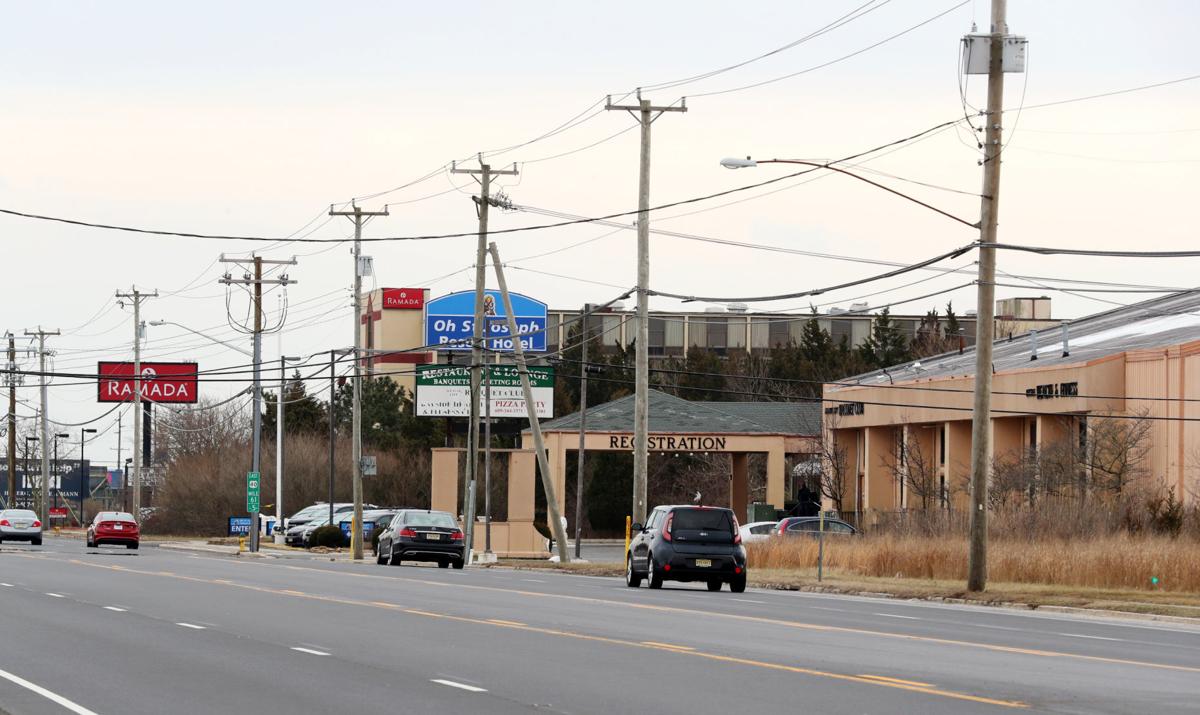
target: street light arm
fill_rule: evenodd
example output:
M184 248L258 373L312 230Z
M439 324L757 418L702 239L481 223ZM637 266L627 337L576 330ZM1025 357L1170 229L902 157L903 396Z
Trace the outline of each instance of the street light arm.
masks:
M979 229L979 222L973 223L949 213L904 193L872 180L832 164L799 160L783 160L779 159L763 160L723 160L721 165L732 169L753 167L759 164L775 163L803 165L828 170L846 175L893 194L974 229Z
M210 341L227 347L253 359L253 353L228 342L213 337L190 328L182 324L172 321L159 320L157 321L150 321L150 326L172 325L204 338Z

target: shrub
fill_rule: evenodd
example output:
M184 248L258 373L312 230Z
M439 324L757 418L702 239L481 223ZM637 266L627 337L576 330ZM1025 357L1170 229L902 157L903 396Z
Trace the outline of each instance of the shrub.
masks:
M335 525L325 525L315 529L310 536L310 546L339 547L343 545L343 534L339 526Z

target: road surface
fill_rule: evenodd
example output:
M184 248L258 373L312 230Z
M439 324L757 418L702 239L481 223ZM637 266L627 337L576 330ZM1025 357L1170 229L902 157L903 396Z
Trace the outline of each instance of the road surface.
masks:
M414 566L388 567L306 558L248 558L160 549L86 549L79 540L47 538L43 548L4 544L0 552L0 713L25 714L243 713L255 715L318 713L737 713L746 712L863 713L1196 713L1200 702L1200 629L1180 625L1066 616L972 607L784 592L708 593L701 584L630 590L620 580L497 569L444 570Z

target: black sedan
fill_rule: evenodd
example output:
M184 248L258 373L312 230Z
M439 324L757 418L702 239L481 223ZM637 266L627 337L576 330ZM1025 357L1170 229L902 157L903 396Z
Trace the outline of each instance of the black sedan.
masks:
M743 546L736 517L731 509L699 506L659 506L650 514L645 525L633 524L635 535L631 543L626 566L626 583L636 589L645 578L652 589L661 588L664 580L705 582L709 591L719 591L724 583L728 583L732 592L741 593L746 589L746 552Z
M403 510L395 515L384 531L380 534L377 551L377 564L399 565L403 560L436 562L440 568L462 569L464 565L464 536L453 516L446 512L427 510Z

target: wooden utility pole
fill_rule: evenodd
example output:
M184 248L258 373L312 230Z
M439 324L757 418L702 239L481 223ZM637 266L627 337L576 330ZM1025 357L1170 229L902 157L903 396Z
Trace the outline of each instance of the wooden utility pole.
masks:
M353 299L354 338L353 344L352 404L352 477L354 506L351 533L352 558L357 561L363 559L362 528L362 472L361 377L361 302L362 278L369 273L370 258L365 259L361 254L362 227L372 217L390 215L386 207L381 211L365 211L353 203L351 211L329 210L329 216L346 216L354 222L355 227L354 242L352 252L354 260Z
M286 285L296 282L285 274L275 279L264 279L263 274L263 265L293 265L297 263L295 258L287 260L267 260L257 255L252 256L253 274L247 274L240 278L234 278L228 273L218 281L225 285L253 285L253 299L254 321L252 330L253 344L252 354L253 368L253 386L252 390L253 418L252 461L251 472L258 475L261 484L261 448L262 414L261 370L262 362L261 337L263 332L262 289L263 284ZM250 552L259 551L260 510L256 509L251 512L252 523L250 533ZM245 264L247 259L226 258L223 254L219 260L223 263Z
M536 409L520 336L513 310L496 244L492 242L489 247L505 311L509 334L513 342L514 356L516 361L526 406L542 483L547 503L547 512L550 528L556 543L560 563L568 563L570 560L565 531L559 510L555 487L550 470Z
M518 175L518 169L494 170L479 155L480 169L462 169L452 164L451 173L468 174L476 177L480 184L480 195L472 198L476 205L478 220L478 233L475 268L475 300L472 330L470 376L470 398L463 514L464 522L464 563L470 563L475 519L475 486L478 469L481 374L484 339L487 333L485 306L486 261L489 207L498 203L491 196L490 190L491 178L498 175Z
M996 254L993 244L997 241L998 207L1000 183L1004 67L1003 62L1004 39L1007 34L1006 13L1006 0L991 0L990 47L980 231L980 255L977 286L976 358L972 430L970 543L967 587L969 591L977 592L985 590L987 577L987 535L988 523L987 498L990 461L992 366L994 328L994 289Z
M634 433L633 522L645 523L647 505L649 357L648 350L649 230L650 159L651 155L651 123L664 112L687 112L686 100L679 106L653 106L649 100L642 99L639 89L637 105L613 105L609 96L605 110L622 110L630 112L640 122L641 132L639 174L639 209L637 227L637 329L635 344L635 400Z
M8 332L7 369L5 381L9 389L9 404L7 422L7 507L12 508L15 503L16 485L15 458L16 442L16 387L18 383L18 376L16 372L15 336Z
M140 319L140 306L142 301L149 297L158 297L157 289L149 294L142 292L134 286L128 293L116 292L116 298L131 300L133 305L134 331L134 373L133 377L134 389L134 409L133 418L134 428L133 465L132 486L127 479L126 486L127 491L132 487L131 512L135 520L140 521L140 512L142 477L142 419L142 387L141 352L140 345L144 326Z

